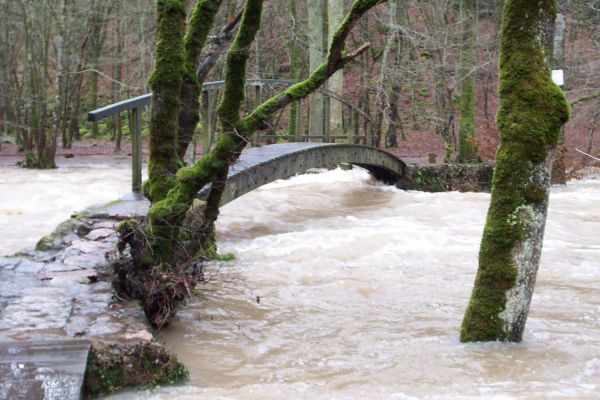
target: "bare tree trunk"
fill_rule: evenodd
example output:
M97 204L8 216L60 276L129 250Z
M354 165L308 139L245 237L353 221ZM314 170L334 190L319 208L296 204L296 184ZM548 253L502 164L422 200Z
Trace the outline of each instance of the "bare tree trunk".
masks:
M500 66L500 105L497 120L502 142L497 154L492 189L491 201L480 250L478 272L469 304L465 314L461 330L461 341L522 341L523 334L539 265L547 213L552 162L561 126L569 119L569 107L565 95L551 80L547 60L551 54L553 26L556 15L556 0L506 0L502 25L502 42Z
M327 35L324 29L327 19L327 5L326 0L308 0L308 19L309 41L309 67L312 72L325 60ZM310 96L309 127L309 135L314 136L320 136L324 137L326 133L325 124L325 103L323 95L319 93L314 93ZM318 139L315 141L323 141L323 139Z
M327 4L328 32L328 45L332 42L334 33L343 20L344 16L344 0L328 0ZM329 128L328 133L332 136L338 136L343 134L343 103L330 98L329 105ZM344 97L344 71L340 70L333 75L329 80L326 88L340 97Z
M565 47L566 19L564 13L558 13L556 20L554 32L554 43L552 61L551 65L552 69L564 69L565 65ZM559 143L555 156L555 159L552 170L552 184L567 184L567 175L565 162L565 158L568 151L565 145L565 128L563 127L560 132ZM559 4L563 1L559 0Z
M113 104L121 98L121 87L120 83L123 79L124 58L125 24L125 20L126 16L124 12L124 5L118 0L115 3L115 10L118 19L115 22L115 33L114 40L116 43L116 49L112 68L114 80L111 84L111 95ZM114 152L121 152L122 133L122 117L119 113L113 116L113 134L115 142Z
M54 39L54 44L56 51L56 73L54 85L55 94L54 101L54 123L52 129L52 135L55 141L61 131L63 126L66 126L67 112L64 108L66 103L65 99L66 95L67 77L65 73L66 69L65 66L66 62L65 47L65 34L66 28L65 19L65 15L67 11L66 0L60 0L57 5L56 13L57 27L58 32Z
M475 122L476 100L475 81L476 55L475 30L476 30L474 10L474 0L461 0L460 5L461 44L459 57L460 101L460 110L458 140L458 149L456 161L460 163L473 163L479 160L478 150L475 141Z
M290 79L294 81L299 80L300 76L299 71L299 66L301 62L301 51L298 42L299 31L298 26L297 0L290 0L289 9L290 7L291 29L291 35L289 47ZM299 115L302 111L299 103L293 103L290 108L289 136L296 137L300 135L301 126L299 126Z

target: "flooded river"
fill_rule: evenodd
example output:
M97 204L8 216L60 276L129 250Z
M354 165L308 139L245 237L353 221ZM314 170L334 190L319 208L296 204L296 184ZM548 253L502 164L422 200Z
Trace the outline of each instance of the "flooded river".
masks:
M210 278L203 295L180 312L180 319L158 337L190 368L191 380L187 385L119 395L112 399L535 399L599 399L600 393L600 180L581 181L553 189L541 267L523 344L460 344L458 331L476 273L478 248L489 199L488 194L458 193L431 194L399 190L376 183L363 170L348 171L335 170L317 175L305 175L265 186L224 207L218 224L220 252L233 252L238 259L231 263L216 263L206 270ZM50 196L39 194L43 205ZM25 198L19 206L28 209Z
M79 166L49 170L32 170L15 167L0 167L0 255L8 255L20 250L33 247L39 238L52 232L60 222L68 219L73 212L82 210L92 205L103 204L119 198L131 191L131 169L126 165L121 168L115 168L96 164L93 168Z

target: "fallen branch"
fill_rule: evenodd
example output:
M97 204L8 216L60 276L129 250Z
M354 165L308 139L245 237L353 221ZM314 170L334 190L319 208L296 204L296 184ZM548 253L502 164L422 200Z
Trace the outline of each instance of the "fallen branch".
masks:
M578 152L593 159L597 161L600 161L600 158L595 157L589 154L578 149L574 149Z

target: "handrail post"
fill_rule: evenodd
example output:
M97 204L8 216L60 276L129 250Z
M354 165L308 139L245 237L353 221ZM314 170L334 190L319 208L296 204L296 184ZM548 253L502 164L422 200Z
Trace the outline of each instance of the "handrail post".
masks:
M136 107L132 109L132 130L131 134L132 146L132 191L135 193L140 193L142 184L142 165L141 132L141 112L140 108Z

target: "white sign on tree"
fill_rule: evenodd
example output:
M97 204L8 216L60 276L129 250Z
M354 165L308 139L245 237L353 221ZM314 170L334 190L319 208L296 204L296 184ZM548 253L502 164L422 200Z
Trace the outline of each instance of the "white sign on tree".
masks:
M552 79L555 84L559 86L564 86L564 71L562 70L552 70Z

